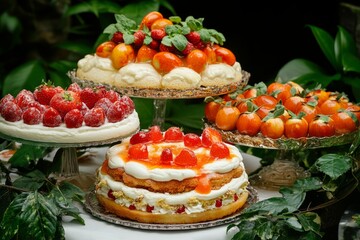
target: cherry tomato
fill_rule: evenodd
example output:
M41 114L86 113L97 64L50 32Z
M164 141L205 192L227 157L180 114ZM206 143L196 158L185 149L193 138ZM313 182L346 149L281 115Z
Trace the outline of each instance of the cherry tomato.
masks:
M240 112L238 108L234 106L230 106L226 105L219 109L219 110L216 116L215 121L216 126L220 129L225 130L235 130L236 128L236 123L240 114Z
M215 122L216 116L221 106L221 104L215 101L211 101L205 104L205 118L210 122Z
M308 122L303 118L290 118L285 122L284 131L284 135L288 138L297 138L306 137L308 134Z
M260 129L261 132L263 136L275 139L282 137L284 133L284 123L281 118L276 117L278 118L270 118L267 120L262 122Z
M337 135L349 133L354 131L357 129L358 123L357 119L355 115L352 115L352 113L347 111L340 111L342 112L338 112L331 115L331 117L334 121L335 128L335 132Z
M328 116L324 115L322 115L313 119L309 124L309 129L308 133L310 137L330 137L334 135L335 135L335 129L334 120Z
M254 112L244 112L246 113L241 114L238 119L236 125L236 127L239 133L242 134L252 136L256 135L260 131L261 123L261 118Z

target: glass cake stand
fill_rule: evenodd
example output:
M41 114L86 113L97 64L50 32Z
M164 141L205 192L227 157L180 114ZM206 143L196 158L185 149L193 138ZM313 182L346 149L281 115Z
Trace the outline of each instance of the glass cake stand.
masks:
M88 86L104 86L108 89L112 89L118 92L123 95L138 98L144 98L153 99L154 115L152 124L160 126L161 129L164 130L165 119L166 109L166 103L168 99L189 99L204 98L208 96L214 96L221 95L236 91L237 89L241 89L246 86L248 82L251 74L243 70L242 71L242 77L241 81L222 86L223 87L215 86L202 86L197 88L189 89L173 89L151 88L122 87L115 87L107 84L97 83L90 81L85 81L77 77L76 76L76 71L74 70L67 73L72 81L78 84L83 87Z
M11 136L0 133L0 137L8 140L20 143L29 145L36 146L50 147L55 149L58 148L57 151L61 151L61 164L60 169L58 173L56 173L58 178L64 179L77 178L80 174L78 162L77 151L78 148L87 147L97 147L104 146L115 143L120 142L125 138L134 134L139 131L139 126L137 129L125 136L118 137L99 141L91 141L79 143L72 142L66 143L59 143L51 142L47 139L43 139L43 141L34 141L26 139L18 138L14 136ZM51 138L51 136L48 137Z
M273 139L260 136L250 136L237 133L237 131L225 131L217 128L215 124L209 122L205 119L203 119L205 125L216 129L220 132L224 140L230 143L247 147L277 150L276 151L276 155L272 164L262 167L259 172L250 177L251 184L260 188L268 190L279 190L281 187L290 186L298 179L310 176L310 173L300 166L297 160L294 156L294 151L298 151L312 149L317 149L344 145L347 144L352 143L359 133L359 130L348 134L339 135L331 137L317 138L313 137L307 138L292 139L286 138Z

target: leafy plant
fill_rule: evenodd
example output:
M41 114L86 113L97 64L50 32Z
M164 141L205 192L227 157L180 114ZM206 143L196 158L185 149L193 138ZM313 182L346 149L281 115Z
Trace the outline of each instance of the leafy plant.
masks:
M313 88L319 84L324 88L331 90L331 88L340 89L348 89L352 91L352 97L356 102L360 102L360 57L355 43L353 38L347 30L341 26L338 26L338 31L334 39L328 32L318 27L312 25L308 25L314 36L318 44L329 63L332 69L327 69L309 60L303 59L294 59L285 64L279 71L275 81L286 82L293 81L298 83L307 88Z

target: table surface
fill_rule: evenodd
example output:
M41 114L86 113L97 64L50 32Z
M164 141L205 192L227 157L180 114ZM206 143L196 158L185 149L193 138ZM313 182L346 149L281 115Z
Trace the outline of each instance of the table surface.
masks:
M81 212L80 216L84 219L85 225L82 225L76 222L71 222L72 218L65 217L63 224L65 231L65 236L67 240L76 240L80 239L93 240L97 240L101 239L108 240L128 239L135 240L190 240L230 240L235 232L233 231L226 232L228 224L207 228L192 230L172 230L168 231L162 230L146 230L127 227L104 221L94 216L90 213L86 211L82 205L78 204L77 206ZM94 184L91 180L94 177L96 169L100 166L104 159L107 148L103 147L104 148L93 148L88 150L94 154L94 156L85 160L79 160L80 179L84 180L89 179L88 186L84 186L85 188L90 187ZM248 173L249 173L259 167L259 159L247 154L243 154L245 167ZM268 191L255 188L258 194L258 199L261 200L275 196L280 196L279 192Z

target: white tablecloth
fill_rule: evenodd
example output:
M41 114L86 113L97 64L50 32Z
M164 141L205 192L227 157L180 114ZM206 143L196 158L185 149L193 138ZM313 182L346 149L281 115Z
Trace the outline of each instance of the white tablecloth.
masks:
M144 230L135 228L131 228L107 222L96 217L84 210L80 204L78 208L82 211L81 216L85 221L85 225L70 221L72 219L65 219L63 224L65 231L66 240L130 240L210 240L229 240L235 232L231 231L227 234L226 230L228 225L224 225L213 227L194 230L176 230L172 231L156 230ZM90 160L78 162L81 175L87 175L92 176L103 161L105 153L107 148L95 148L94 150L97 155ZM254 170L259 166L259 160L247 154L243 154L246 169L249 173ZM265 199L272 196L276 196L280 194L274 192L257 189L259 200Z

